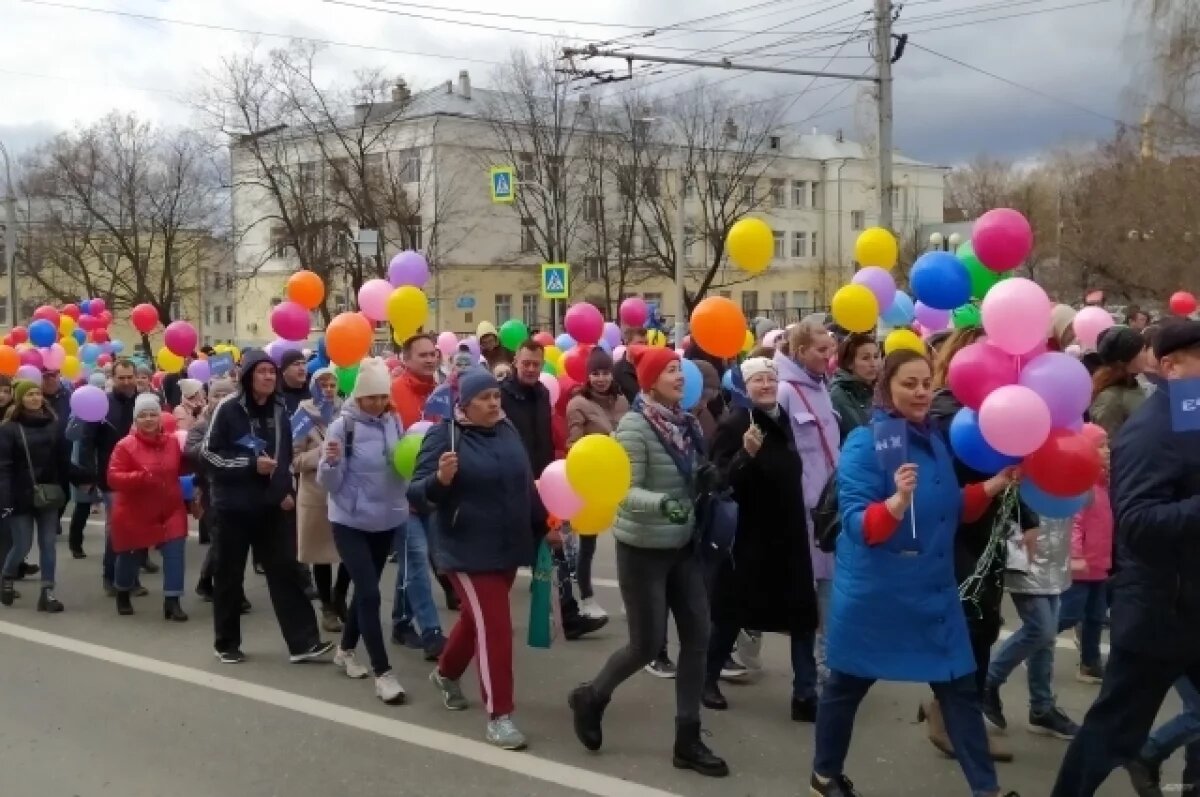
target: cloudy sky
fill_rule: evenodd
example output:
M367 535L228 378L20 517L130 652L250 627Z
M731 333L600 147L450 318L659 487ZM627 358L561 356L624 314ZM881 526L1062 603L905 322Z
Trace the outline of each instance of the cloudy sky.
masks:
M610 0L604 3L569 4L550 0L415 0L255 0L0 0L0 140L16 154L56 131L93 120L112 108L134 111L167 124L196 124L187 100L213 63L254 43L266 48L284 44L288 35L332 41L321 60L329 77L348 76L361 67L378 67L405 77L414 88L429 87L470 69L475 85L487 86L498 61L511 49L544 47L558 36L577 43L610 42L638 51L709 60L726 54L737 61L852 73L862 73L871 66L864 32L872 0L698 0L685 4L663 0ZM1133 0L907 0L895 30L911 33L910 45L896 67L896 144L906 154L944 164L960 163L980 154L1027 159L1058 146L1079 146L1112 133L1117 119L1136 121L1140 114L1129 88L1140 57L1131 34ZM792 76L742 75L723 86L751 97L776 97L799 128L843 129L853 139L866 118L855 106L856 88L843 83ZM669 66L645 81L661 91L677 91L697 76L669 77L682 69ZM654 27L669 28L648 39L642 34Z

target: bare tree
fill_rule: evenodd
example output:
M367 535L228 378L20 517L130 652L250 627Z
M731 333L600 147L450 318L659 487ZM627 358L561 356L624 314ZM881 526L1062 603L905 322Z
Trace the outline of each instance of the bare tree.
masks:
M946 177L944 203L946 207L961 211L967 219L973 219L993 208L1006 206L1020 180L1013 163L980 155L966 166L952 170Z
M1135 0L1134 7L1144 22L1150 65L1144 90L1146 111L1143 150L1146 154L1195 153L1200 149L1200 4L1186 0Z

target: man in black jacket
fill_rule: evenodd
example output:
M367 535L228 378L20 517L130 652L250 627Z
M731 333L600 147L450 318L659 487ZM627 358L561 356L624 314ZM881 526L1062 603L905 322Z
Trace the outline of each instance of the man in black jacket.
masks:
M1131 774L1136 775L1137 756L1166 694L1176 680L1186 676L1195 687L1200 685L1200 431L1177 431L1172 416L1200 412L1189 398L1186 406L1172 407L1172 382L1200 378L1200 321L1176 321L1161 328L1153 348L1168 383L1148 398L1123 425L1113 444L1111 486L1116 515L1119 569L1114 578L1111 613L1111 650L1100 693L1066 753L1052 797L1091 797L1115 767L1133 763ZM1161 794L1155 787L1139 794Z
M296 506L292 475L292 434L289 415L276 389L279 378L278 368L264 352L253 349L244 355L239 391L217 405L200 448L208 469L212 507L216 511L221 532L213 543L216 562L213 603L216 657L224 663L242 663L240 619L246 558L252 546L266 575L269 594L293 664L316 659L332 649L333 643L320 641L317 621L286 537L285 514Z
M280 379L279 392L283 399L290 417L296 410L301 402L310 398L309 379L306 360L302 352L296 349L289 349L283 353L280 359Z

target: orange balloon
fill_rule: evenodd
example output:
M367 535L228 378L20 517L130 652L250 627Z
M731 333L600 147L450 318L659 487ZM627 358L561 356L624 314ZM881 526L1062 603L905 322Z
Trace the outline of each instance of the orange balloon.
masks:
M20 365L20 356L16 350L12 346L4 345L0 345L0 374L9 377L14 376Z
M326 353L330 361L339 366L346 367L358 364L369 353L373 335L371 323L358 313L344 312L335 317L329 324L325 333L325 343Z
M287 298L307 309L311 310L319 307L324 298L325 292L325 287L321 277L311 271L301 270L290 276L287 282L286 291Z
M693 310L690 321L692 339L702 349L710 355L721 358L732 358L737 356L743 347L747 325L746 320L740 308L730 299L718 296L711 296L702 300Z

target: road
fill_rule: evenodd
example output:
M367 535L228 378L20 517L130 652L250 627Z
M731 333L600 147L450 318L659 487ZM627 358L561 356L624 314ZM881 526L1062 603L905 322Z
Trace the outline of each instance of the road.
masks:
M598 597L614 617L608 628L586 639L536 651L524 646L528 601L524 577L513 591L513 616L517 631L517 723L532 741L528 753L506 753L482 743L483 720L473 675L463 680L474 708L457 714L444 711L426 678L430 668L417 652L391 648L393 665L411 700L405 707L387 707L374 698L371 682L346 680L328 664L288 665L261 576L247 575L247 595L256 607L244 620L244 649L250 660L241 666L219 665L211 653L211 607L189 595L184 601L192 621L175 625L162 621L159 576L143 577L152 595L135 600L137 615L119 618L100 586L100 527L92 521L85 546L90 558L72 561L61 539L58 594L68 609L55 617L34 612L35 583L24 582L17 606L0 610L0 795L7 797L171 796L182 797L355 794L412 797L568 797L784 797L806 793L814 729L790 722L787 644L767 637L763 673L754 683L725 687L731 711L704 713L711 744L732 765L732 778L714 781L671 768L673 691L671 683L640 674L619 690L605 720L606 747L599 755L583 751L572 734L564 696L572 686L590 677L625 637L610 539L602 540L597 557ZM913 720L924 687L880 683L861 707L847 772L867 797L923 797L967 793L956 763L938 756ZM1027 734L1021 723L1026 694L1021 670L1005 691L1015 763L1000 766L1002 785L1027 797L1046 795L1066 743ZM1080 720L1098 689L1073 680L1077 656L1071 643L1060 640L1056 680L1061 706ZM1116 773L1100 794L1109 797L1131 793L1124 773ZM192 538L188 550L189 585L193 584L204 549ZM1171 762L1167 780L1178 779L1179 763ZM1163 716L1178 708L1172 697ZM442 610L448 628L454 614Z

